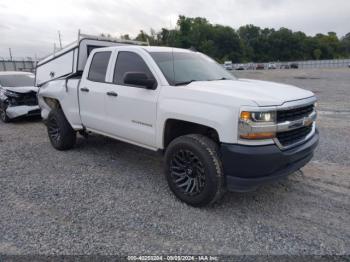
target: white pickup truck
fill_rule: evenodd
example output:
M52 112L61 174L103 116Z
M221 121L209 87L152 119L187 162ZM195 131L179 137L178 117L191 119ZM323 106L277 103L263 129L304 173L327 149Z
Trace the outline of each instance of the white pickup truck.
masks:
M298 170L309 162L318 143L319 137L315 122L316 116L315 104L316 99L313 93L293 86L268 82L244 79L237 79L213 60L201 53L182 49L128 45L122 45L93 49L88 57L83 71L40 84L38 96L43 118L46 123L49 137L53 147L59 150L67 150L75 145L77 131L82 133L91 132L103 135L156 151L165 152L164 171L170 188L177 197L192 206L202 206L213 203L219 199L226 190L243 192L253 190L263 183L274 181L290 174ZM40 68L44 63L39 63L38 73Z

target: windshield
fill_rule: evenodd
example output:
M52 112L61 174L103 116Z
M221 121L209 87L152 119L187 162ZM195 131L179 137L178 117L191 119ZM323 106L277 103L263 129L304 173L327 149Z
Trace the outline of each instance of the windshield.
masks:
M150 52L150 54L160 68L170 85L183 85L188 84L194 81L202 81L225 80L231 80L235 79L233 75L229 73L221 66L212 59L205 55L200 53L194 52Z
M30 86L34 86L34 76L29 74L27 75L1 75L0 78L0 85L4 87L17 87Z

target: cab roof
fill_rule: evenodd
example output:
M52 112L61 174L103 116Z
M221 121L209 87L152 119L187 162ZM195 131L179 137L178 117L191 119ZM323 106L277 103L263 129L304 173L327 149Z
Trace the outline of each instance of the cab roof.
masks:
M187 49L175 48L171 47L153 46L133 46L129 45L131 46L114 46L96 49L96 52L101 51L105 51L109 50L110 51L121 48L127 48L131 50L134 49L142 49L148 52L180 52L185 53L183 52L189 53L194 52L194 51Z

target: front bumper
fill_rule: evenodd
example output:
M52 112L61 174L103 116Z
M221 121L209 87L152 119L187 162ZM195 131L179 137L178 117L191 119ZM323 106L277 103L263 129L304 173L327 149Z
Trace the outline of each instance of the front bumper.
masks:
M7 115L10 119L13 119L18 117L27 116L38 116L42 113L40 113L40 108L38 105L34 106L28 106L25 105L21 106L11 106L7 107L6 111Z
M318 144L319 138L318 130L316 130L315 134L306 142L298 146L283 151L275 145L257 146L249 146L233 144L221 144L221 155L224 171L226 178L226 184L229 191L243 192L255 190L260 185L265 183L272 182L289 175L303 167L310 161L313 156L313 153Z

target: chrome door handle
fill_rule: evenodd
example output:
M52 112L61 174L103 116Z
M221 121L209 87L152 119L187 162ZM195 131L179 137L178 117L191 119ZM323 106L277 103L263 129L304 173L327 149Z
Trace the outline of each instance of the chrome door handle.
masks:
M89 89L85 87L80 89L82 92L89 92Z

